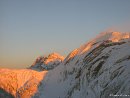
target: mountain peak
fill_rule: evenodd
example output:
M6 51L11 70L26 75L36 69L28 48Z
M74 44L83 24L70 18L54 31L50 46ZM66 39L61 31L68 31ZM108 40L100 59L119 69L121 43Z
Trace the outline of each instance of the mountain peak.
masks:
M64 57L59 54L55 52L50 54L47 56L45 56L41 57L43 56L38 57L32 65L31 68L40 69L41 70L45 70L52 69L61 63L64 59Z
M121 42L119 41L130 39L130 32L126 33L116 32L103 32L101 33L96 37L85 44L80 47L79 49L80 51L78 52L83 53L84 53L84 52L89 50L90 49L95 45L97 46L102 43L106 41L117 42Z
M120 42L118 41L130 38L130 32L126 33L118 32L103 32L99 34L93 41L94 42L98 42L105 41L109 40L113 42Z
M56 60L64 61L62 60L64 60L64 57L59 54L55 52L50 54L49 54L44 63L47 64Z
M108 41L113 42L117 42L124 41L128 39L130 39L130 32L126 33L116 32L103 32L101 33L96 37L88 42L84 44L78 48L72 51L67 57L65 61L68 61L73 58L77 55L80 55L85 53L94 48L103 43Z

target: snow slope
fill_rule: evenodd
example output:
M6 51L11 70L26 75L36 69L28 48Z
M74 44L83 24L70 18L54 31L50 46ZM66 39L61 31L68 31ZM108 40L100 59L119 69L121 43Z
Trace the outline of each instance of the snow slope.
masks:
M1 88L7 92L12 94L14 97L19 98L19 97L22 98L28 98L38 91L38 88L37 90L39 84L44 77L46 75L47 71L39 72L27 69L16 70L10 69L0 69L0 88ZM5 95L4 97L6 98Z

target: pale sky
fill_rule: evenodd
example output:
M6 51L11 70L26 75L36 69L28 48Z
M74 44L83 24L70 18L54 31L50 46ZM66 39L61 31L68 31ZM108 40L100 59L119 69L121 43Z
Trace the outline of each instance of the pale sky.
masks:
M0 0L0 57L0 67L13 68L24 68L32 64L36 58L41 55L46 55L52 52L57 52L64 56L65 56L74 49L77 48L89 40L94 37L99 33L110 28L115 28L121 30L125 30L130 31L130 0Z

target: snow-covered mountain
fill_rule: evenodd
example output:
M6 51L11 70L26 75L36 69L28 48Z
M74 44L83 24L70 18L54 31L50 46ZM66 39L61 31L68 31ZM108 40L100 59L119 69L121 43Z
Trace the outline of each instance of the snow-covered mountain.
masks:
M4 93L6 90L6 92L11 94L11 96L14 96L16 98L30 98L28 97L33 96L34 92L35 94L38 88L38 86L40 82L44 77L46 75L47 71L39 72L27 69L22 69L18 70L12 69L0 69L0 89L4 90ZM3 91L2 94L0 91L0 98L10 98L10 96L7 97L6 95L8 94L3 95Z
M52 53L47 56L43 57L41 56L37 58L35 62L34 62L30 68L30 69L39 70L43 70L41 71L46 70L50 70L54 68L60 64L64 59L65 58L57 53Z
M36 98L110 98L117 95L120 98L124 98L130 97L130 33L110 32L106 32L98 35L97 37L86 43L80 47L74 50L63 60L59 60L58 66L53 64L52 62L56 60L47 60L46 57L42 57L38 58L31 68L31 69L16 70L12 70L2 69L0 71L0 78L3 80L0 80L0 88L1 88L9 93L10 93L16 97L25 98L31 98L29 97ZM31 70L32 69L38 69L38 70L41 68L45 70L40 72ZM54 65L54 67L48 67L48 68L42 66L48 66L49 62L51 62L51 63L50 66ZM14 86L12 85L16 86L17 83L18 87L14 88L14 90L10 89ZM13 76L14 78L15 76L17 81L13 82ZM38 86L34 87L33 82L34 83ZM31 94L27 92L30 92L33 91ZM33 87L36 89L32 90L34 88ZM60 57L59 55L58 58Z

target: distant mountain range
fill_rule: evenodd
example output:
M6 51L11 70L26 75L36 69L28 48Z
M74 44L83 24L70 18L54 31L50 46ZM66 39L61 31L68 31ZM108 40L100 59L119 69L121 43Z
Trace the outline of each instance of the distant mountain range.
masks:
M91 40L80 47L74 50L66 57L65 58L57 53L53 53L47 56L39 57L36 60L29 68L25 69L21 69L17 70L13 69L0 69L0 98L56 98L112 98L116 96L118 98L125 98L130 97L130 33L110 32L103 32L105 33L100 33L97 37Z

